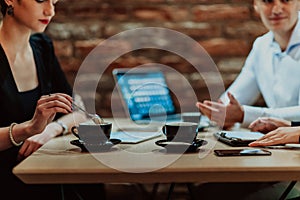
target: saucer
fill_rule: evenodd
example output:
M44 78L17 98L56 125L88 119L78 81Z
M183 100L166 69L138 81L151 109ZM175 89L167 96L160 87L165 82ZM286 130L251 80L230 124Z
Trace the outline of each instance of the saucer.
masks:
M157 145L166 148L166 151L170 153L182 153L187 152L185 153L197 152L197 151L199 147L207 144L207 140L197 139L191 143L183 142L176 142L164 140L159 140L154 143Z
M110 151L113 146L120 143L122 141L118 139L110 139L106 142L101 144L85 144L82 140L78 139L76 140L74 140L70 141L71 144L77 146L81 148L82 152L105 152Z

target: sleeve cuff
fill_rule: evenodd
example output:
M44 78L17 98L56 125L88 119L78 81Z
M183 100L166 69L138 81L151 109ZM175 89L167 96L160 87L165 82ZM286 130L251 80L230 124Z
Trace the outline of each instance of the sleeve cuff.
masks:
M252 122L258 118L262 116L263 116L264 111L263 108L259 107L249 106L245 105L243 106L244 110L244 118L242 124L242 126L249 126L251 122Z
M300 126L300 121L291 121L291 125L292 127L295 126Z

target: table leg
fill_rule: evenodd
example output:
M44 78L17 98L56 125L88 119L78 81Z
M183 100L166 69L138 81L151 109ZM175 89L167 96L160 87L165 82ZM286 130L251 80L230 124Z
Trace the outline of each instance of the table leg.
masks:
M280 200L285 200L289 193L293 188L297 182L298 181L292 181L288 186L279 199Z
M167 200L170 200L171 198L171 196L174 190L175 184L176 183L171 183L168 193Z

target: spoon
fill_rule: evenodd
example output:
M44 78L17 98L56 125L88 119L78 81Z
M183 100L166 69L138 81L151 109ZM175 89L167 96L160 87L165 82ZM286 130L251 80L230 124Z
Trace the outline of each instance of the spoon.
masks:
M104 118L102 118L97 114L92 114L86 111L86 110L79 106L74 103L73 104L74 108L75 107L86 114L87 117L91 118L94 123L97 124L101 124L105 123L103 119Z

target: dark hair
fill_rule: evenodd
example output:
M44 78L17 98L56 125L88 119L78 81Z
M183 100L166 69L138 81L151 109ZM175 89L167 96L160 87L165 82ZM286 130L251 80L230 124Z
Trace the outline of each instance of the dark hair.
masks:
M5 0L0 0L1 12L4 17L5 15L6 14L8 5L6 4Z

